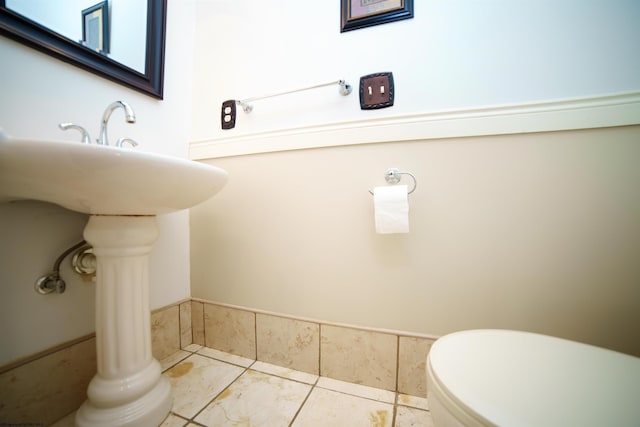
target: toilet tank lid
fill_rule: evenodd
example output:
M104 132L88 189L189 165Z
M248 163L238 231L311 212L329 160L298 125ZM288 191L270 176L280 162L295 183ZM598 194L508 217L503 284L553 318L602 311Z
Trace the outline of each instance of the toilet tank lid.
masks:
M470 330L447 335L434 342L427 360L436 382L464 408L499 426L567 426L571 425L590 426L614 425L619 426L640 426L640 358L589 345L544 335L518 331L500 330Z

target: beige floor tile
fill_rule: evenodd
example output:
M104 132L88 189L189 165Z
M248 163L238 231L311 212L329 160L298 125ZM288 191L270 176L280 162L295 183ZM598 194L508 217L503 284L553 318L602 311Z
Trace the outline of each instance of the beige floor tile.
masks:
M422 397L408 395L399 393L398 396L398 402L397 400L398 405L402 405L424 410L429 410L428 403L427 399Z
M318 376L304 372L298 371L267 363L258 361L256 361L251 367L253 370L300 382L312 385L316 383Z
M167 417L159 427L183 427L188 421L173 414L169 414ZM75 420L76 412L73 412L64 418L55 423L50 426L52 427L75 427ZM194 426L194 423L189 425Z
M288 426L309 393L312 386L251 370L248 370L232 384L198 415L194 420L207 426L250 426L255 427Z
M191 353L183 350L178 350L178 351L170 355L159 361L161 366L162 371L164 371L182 360L191 355Z
M196 352L202 348L204 347L202 345L193 343L184 347L183 350L191 352Z
M163 374L170 379L174 400L172 411L186 418L191 418L216 396L221 392L243 372L244 368L228 364L199 355L195 353Z
M321 426L342 427L392 427L393 405L366 399L316 387L311 393L291 427L317 427Z
M343 393L365 398L393 404L395 401L395 393L390 391L362 385L346 382L325 377L321 377L318 381L317 386L323 388Z
M70 414L58 421L51 425L51 427L75 427L75 421L76 411L74 411L74 412ZM2 423L0 423L1 427ZM26 423L25 426L27 425Z
M240 356L205 347L201 347L196 353L212 358L225 362L237 365L244 367L250 367L254 362L254 360Z
M418 409L400 406L398 406L396 416L395 427L434 427L434 425L430 412Z
M169 414L167 418L164 421L159 427L182 427L186 425L188 421L175 415L171 414Z

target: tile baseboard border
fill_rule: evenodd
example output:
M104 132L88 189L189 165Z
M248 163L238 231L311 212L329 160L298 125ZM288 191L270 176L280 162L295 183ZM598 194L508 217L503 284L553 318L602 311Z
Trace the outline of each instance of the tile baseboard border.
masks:
M201 319L193 320L192 327L202 329L204 337L196 341L194 333L194 343L217 350L303 372L355 384L373 387L419 397L426 397L426 359L432 344L439 337L432 335L336 323L222 303L198 298L192 298L192 310L195 305L203 307ZM200 326L195 322L203 322Z
M58 352L88 340L95 338L95 333L91 333L59 344L33 354L26 356L20 358L0 367L0 375L12 370L36 361L54 354Z
M0 421L11 421L11 425L50 425L76 410L86 399L87 388L96 371L97 361L95 337L91 335L69 341L16 362L0 374Z
M97 370L96 355L95 332L56 345L33 354L22 357L0 367L0 400L4 405L0 410L0 421L9 419L18 423L29 424L48 425L62 418L79 407L86 398L87 387ZM153 357L160 360L169 353L175 352L191 343L191 327L190 316L181 316L181 308L186 306L190 308L191 302L189 298L152 310L150 314L152 329ZM189 331L189 340L182 340L183 325ZM39 417L35 422L31 415Z
M632 91L579 97L445 110L330 123L318 125L233 135L190 142L189 156L193 161L282 151L364 144L512 134L599 128L640 124L640 92Z
M208 304L253 313L260 314L305 322L314 323L322 325L349 329L370 332L392 335L403 337L437 340L440 336L438 335L419 333L389 329L363 326L353 325L344 323L327 321L269 311L268 310L254 309L231 304L217 302L209 300L197 298L192 298L191 301Z
M26 356L21 357L6 364L0 367L0 375L6 372L39 359L46 357L59 351L75 345L82 342L95 338L95 333L91 333L71 340L66 341L48 348ZM179 306L184 303L188 303L192 300L189 298L168 305L166 306L151 310L151 315L162 312L174 306Z
M191 302L192 298L186 298L176 302L157 308L151 310L152 315L166 310L172 307L179 306L182 304Z
M222 308L231 312L238 311L253 317L253 323L244 339L253 340L254 349L260 342L267 343L258 334L258 323L268 317L287 320L287 324L297 325L280 337L283 341L275 341L273 349L265 348L255 351L254 360L357 384L386 389L413 396L426 397L426 377L424 373L427 354L431 344L438 336L401 331L344 324L243 307L197 298L188 298L151 311L153 356L160 360L193 344L204 345L193 340L196 327L207 328L204 314L196 321L203 322L201 326L194 323L191 310L195 304ZM0 368L0 379L18 375L18 381L10 381L11 387L15 387L39 405L49 403L38 400L39 396L50 394L49 388L64 389L79 400L72 405L79 406L85 398L86 386L96 370L95 361L87 360L89 351L77 351L78 346L85 347L90 340L95 340L95 332L60 344L14 361ZM40 365L49 366L64 354L69 366L84 366L82 374L87 381L74 382L63 376L39 386L33 386L23 380L24 371L38 371ZM308 338L295 329L301 324L317 325L317 335L311 346L300 345L302 354L288 358L287 346ZM353 375L343 362L362 359L375 361L376 371ZM342 341L349 341L351 336L364 340L363 345L349 345L349 354L336 354L335 349L340 347ZM382 352L386 357L376 361L376 355L365 349L365 345L373 345L374 350L379 342L387 343ZM373 378L378 374L378 369L384 369L387 374L387 382L379 385ZM61 408L61 413L51 414L51 421L64 417L70 409ZM309 359L318 365L313 368L308 368ZM273 359L274 354L284 355L284 359ZM215 349L234 354L229 348ZM302 363L306 368L298 369ZM183 308L190 308L184 314ZM18 408L4 408L11 411ZM95 352L90 356L95 359ZM37 411L43 408L32 408ZM91 350L96 347L92 343Z

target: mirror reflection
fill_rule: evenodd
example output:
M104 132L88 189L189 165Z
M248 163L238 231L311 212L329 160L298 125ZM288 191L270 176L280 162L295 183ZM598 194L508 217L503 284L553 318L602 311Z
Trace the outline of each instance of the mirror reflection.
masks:
M147 0L110 0L106 1L90 0L67 0L60 2L48 0L6 0L5 7L69 39L92 49L128 67L145 74L147 36Z

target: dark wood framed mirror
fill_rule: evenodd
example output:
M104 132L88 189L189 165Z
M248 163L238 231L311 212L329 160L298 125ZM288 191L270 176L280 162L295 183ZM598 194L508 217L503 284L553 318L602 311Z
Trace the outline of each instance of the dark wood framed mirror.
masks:
M7 8L4 0L0 0L0 34L83 69L158 99L163 99L164 62L167 0L147 0L147 22L146 55L144 62L144 72L137 71L58 33Z

